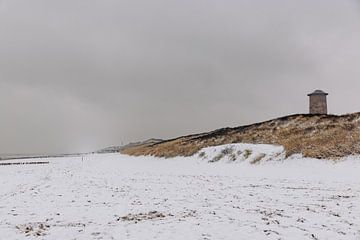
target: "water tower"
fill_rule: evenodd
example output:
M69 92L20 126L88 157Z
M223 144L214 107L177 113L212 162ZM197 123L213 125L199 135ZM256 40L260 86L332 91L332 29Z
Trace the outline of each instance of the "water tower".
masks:
M326 114L328 113L327 104L327 96L328 94L321 90L317 90L312 93L308 94L310 101L309 108L310 106L310 114Z

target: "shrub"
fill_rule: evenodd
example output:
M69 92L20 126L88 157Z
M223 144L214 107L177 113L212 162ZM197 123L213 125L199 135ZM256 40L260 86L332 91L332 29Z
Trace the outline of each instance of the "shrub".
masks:
M216 162L221 160L225 155L222 153L220 153L217 155L211 160L208 162Z
M206 157L206 153L204 152L200 152L198 156L201 158L205 159Z
M248 149L247 148L244 152L244 158L247 159L249 158L252 153L252 151Z
M229 158L230 161L236 161L237 159L237 155L233 153L233 154L230 155Z
M221 152L221 154L225 155L224 156L232 154L234 151L233 147L228 147L224 148Z

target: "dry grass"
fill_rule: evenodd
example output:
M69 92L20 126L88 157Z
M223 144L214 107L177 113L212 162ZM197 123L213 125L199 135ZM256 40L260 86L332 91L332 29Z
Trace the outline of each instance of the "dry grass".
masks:
M160 157L190 156L193 155L205 147L234 143L258 143L284 145L288 156L297 153L302 153L305 157L324 158L336 158L354 154L360 154L360 113L356 113L342 116L326 115L293 115L265 122L242 127L221 129L208 133L187 136L150 145L132 147L124 149L121 153L132 155L152 155Z
M252 164L256 164L260 162L266 155L267 154L262 153L260 154L253 159L250 163Z
M251 150L247 149L244 151L244 158L247 159L251 156L252 152Z

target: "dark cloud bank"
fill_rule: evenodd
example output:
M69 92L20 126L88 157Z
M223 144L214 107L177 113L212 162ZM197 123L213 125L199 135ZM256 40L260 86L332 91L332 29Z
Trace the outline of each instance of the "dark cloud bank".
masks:
M184 0L180 1L164 0L60 0L1 0L0 8L0 153L61 152L89 151L105 146L152 137L167 138L229 126L237 126L289 114L307 112L307 93L319 87L329 92L329 111L336 114L359 111L360 64L360 10L358 1L346 0L292 1L224 0Z

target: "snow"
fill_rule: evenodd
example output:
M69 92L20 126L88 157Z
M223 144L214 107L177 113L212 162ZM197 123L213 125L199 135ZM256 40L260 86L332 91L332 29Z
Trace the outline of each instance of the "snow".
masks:
M95 154L82 157L52 158L45 159L50 164L40 165L24 165L0 166L0 239L143 239L157 239L161 240L178 239L295 239L343 239L360 240L360 157L355 156L339 161L308 159L296 155L286 160L282 146L238 144L229 145L204 149L194 156L187 158L161 159L150 157L133 157L117 154ZM224 156L213 161L222 152Z
M197 157L210 162L215 162L219 161L226 162L240 162L244 161L250 163L258 163L266 161L277 161L285 159L285 151L283 146L278 146L263 144L256 144L258 145L250 144L228 144L219 146L204 148L198 153Z

